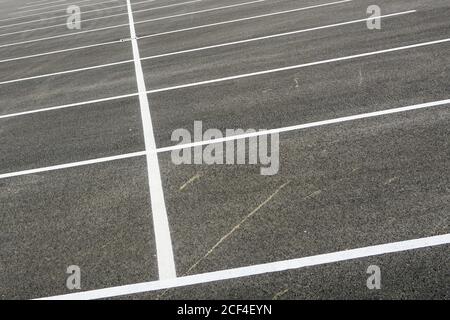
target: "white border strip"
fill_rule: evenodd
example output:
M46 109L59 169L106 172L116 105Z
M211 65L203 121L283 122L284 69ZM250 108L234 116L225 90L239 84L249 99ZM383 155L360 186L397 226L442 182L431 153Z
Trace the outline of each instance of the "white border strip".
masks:
M109 298L146 292L159 290L227 280L290 270L357 259L381 255L401 252L443 245L450 244L450 234L444 234L435 236L371 246L300 258L231 269L194 275L176 278L171 280L155 281L121 286L56 296L38 299L39 300L87 300Z
M171 237L163 191L162 183L155 140L148 98L146 92L145 81L141 64L138 44L136 38L133 15L130 0L127 0L127 5L130 29L130 34L133 52L136 77L138 89L145 145L149 186L156 246L159 276L160 280L176 278L176 272Z
M227 141L243 139L258 136L292 131L321 126L327 125L380 116L433 107L437 107L446 105L450 105L450 99L438 101L384 110L338 118L292 126L267 130L251 133L227 137L219 139L206 140L188 144L180 144L172 146L159 148L157 149L157 153L168 152L174 150L178 150L197 146L217 143L221 143ZM2 174L0 174L0 179L1 179L56 170L92 164L145 155L145 151L133 153L78 162L21 171ZM131 96L135 96L138 94L134 94Z

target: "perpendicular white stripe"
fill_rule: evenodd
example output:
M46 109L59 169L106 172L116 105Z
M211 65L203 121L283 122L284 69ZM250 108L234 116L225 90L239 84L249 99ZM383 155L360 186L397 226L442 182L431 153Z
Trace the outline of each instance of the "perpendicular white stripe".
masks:
M259 37L241 40L213 45L202 47L172 52L151 56L142 58L141 60L146 60L159 58L182 54L195 52L212 49L241 44L270 39L303 33L313 31L346 25L367 21L374 18L364 18L356 20L338 23L322 26L305 29L302 29L288 32ZM417 12L415 10L401 12L379 16L380 19L384 18L391 17L408 14Z
M41 300L87 300L109 298L146 292L194 285L240 278L291 270L320 265L389 254L408 251L449 244L450 242L450 234L439 235L410 240L401 241L346 250L300 258L236 268L176 278L177 279L153 281L88 291L56 296L38 299Z
M66 14L62 15L54 16L52 17L42 18L16 23L5 25L0 26L0 29L14 26L33 23L38 22L46 21L70 16L70 14ZM103 11L119 8L126 7L126 3L125 5L121 5L104 8L95 9L91 10L83 11L84 15L88 13ZM1 21L10 20L17 20L23 18L36 16L40 16L42 14L33 14L27 16L11 18L0 20L1 23ZM156 0L143 0L145 1L136 2L131 5L136 5L144 3L153 2Z
M0 38L1 37L17 34L21 34L35 31L54 28L68 25L65 23L61 23L63 24L58 24L54 25L46 26L30 29L17 31L6 33L0 34ZM135 13L140 12L154 11L157 10L172 7L180 6L193 3L197 3L202 1L204 0L193 0L189 1L161 6L138 10L134 11ZM106 19L119 16L127 15L127 13L119 13L115 14L109 15L87 19L83 19L82 22L84 23L90 21Z
M15 113L10 114L0 115L0 119L10 118L14 117L21 116L38 113L52 111L62 109L70 108L74 107L90 105L103 102L111 101L133 97L138 96L138 93L127 94L123 95L104 98L93 100L63 105L43 108L26 111Z
M218 143L222 143L228 141L238 140L253 137L281 133L315 127L346 122L363 119L398 113L427 108L448 105L450 106L450 99L438 101L389 109L366 113L349 116L326 120L313 122L304 124L285 127L266 130L221 138L201 141L187 144L182 144L166 147L159 148L157 153L167 152L177 150Z
M125 60L117 62L111 63L82 68L69 70L46 74L28 77L0 82L0 85L15 83L25 81L43 78L55 76L59 75L63 75L73 73L92 70L108 67L131 63L134 61L132 60Z
M174 30L152 34L141 36L140 35L139 39L143 39L153 37L189 31L195 30L217 26L239 22L268 17L296 12L319 8L339 4L348 3L354 0L342 0L338 1L305 7L304 7L276 12L243 18L225 21L203 25Z
M219 139L206 140L188 144L180 144L167 147L163 147L156 149L157 153L168 152L170 151L184 149L204 145L218 143L222 143L227 141L243 139L258 136L292 131L338 123L374 117L427 108L443 106L449 104L450 104L450 99L436 101L396 108L387 109L373 112L354 115L338 118L314 122L298 125L265 130L253 133L232 136ZM82 162L78 162L42 168L32 169L23 171L0 174L0 179L36 173L56 170L60 168L80 166L86 162ZM109 157L105 158L102 158L90 160L89 165L97 162L106 162L104 159L115 158L113 157ZM97 102L107 101L106 99L102 99L102 101L91 101L83 103L83 105L91 104ZM138 96L138 93L125 96L124 97ZM122 155L126 157L133 157L129 155Z
M159 277L162 280L176 278L176 272L169 224L166 209L156 146L150 109L144 77L140 59L139 47L136 38L133 15L130 0L127 0L127 7L129 19L130 35L132 45L135 69L138 90L146 153L148 180L150 193L157 257Z
M141 58L141 61L159 58L187 53L228 46L246 43L263 40L279 37L297 34L312 31L355 23L359 22L366 21L373 18L366 18L362 19L346 22L340 23L324 26L306 29L299 30L278 34L248 39L232 42L198 48L191 49L168 53L152 56ZM128 60L119 62L83 68L70 70L65 71L30 77L11 80L0 82L0 85L5 84L52 76L88 70L112 66L125 63L133 62L133 60ZM383 18L401 15L415 12L417 11L413 10L409 11L381 16L379 18Z
M371 56L415 48L450 42L450 38L404 46L381 50L359 54L336 58L307 63L279 68L244 74L208 80L174 86L151 90L147 93L155 93L164 92L181 89L217 83L228 81L257 76L292 70L298 69L306 67L342 61Z
M0 174L0 179L4 179L8 178L21 176L34 174L53 171L89 165L101 163L114 161L124 159L132 158L146 155L146 151L137 152L112 156L93 159L82 161L63 164L33 169L15 172L3 174Z

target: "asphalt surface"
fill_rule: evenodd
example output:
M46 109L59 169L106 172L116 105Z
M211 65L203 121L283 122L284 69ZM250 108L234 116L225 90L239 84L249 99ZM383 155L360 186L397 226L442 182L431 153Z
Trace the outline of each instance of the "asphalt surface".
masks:
M64 3L29 7L31 0L0 1L0 261L0 298L5 299L27 299L74 293L65 287L67 266L76 264L82 269L82 291L158 280L158 266L146 159L141 156L13 177L1 176L15 172L143 151L145 145L125 0L96 4L102 0L82 2L82 30L67 30ZM446 0L356 0L345 2L310 0L208 0L198 1L178 0L132 1L133 14L147 90L162 90L148 94L157 148L173 146L172 132L183 127L193 133L194 121L203 121L203 129L272 129L430 102L450 99L450 41L339 61L327 60L450 38L450 3ZM193 275L388 243L448 234L450 213L450 104L282 133L280 137L280 171L272 176L260 175L260 165L174 165L169 151L158 155L177 276ZM131 299L237 298L286 299L449 299L449 244L205 284L117 297ZM368 5L380 5L382 15L417 10L381 19L381 30L368 30L365 21L329 26L366 18ZM324 63L207 84L199 82L320 61ZM374 264L382 268L382 289L368 290L366 268ZM9 115L123 95L131 96L29 114ZM300 33L211 48L205 47L300 30ZM76 69L113 64L89 70ZM192 83L187 88L171 88Z

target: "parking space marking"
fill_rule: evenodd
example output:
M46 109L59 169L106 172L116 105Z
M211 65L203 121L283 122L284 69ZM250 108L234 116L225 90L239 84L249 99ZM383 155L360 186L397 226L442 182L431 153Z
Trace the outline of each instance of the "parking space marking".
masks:
M348 3L354 0L341 0L339 1L331 2L322 4L298 8L294 9L286 10L253 16L225 21L208 24L197 26L179 29L169 31L146 35L141 36L137 39L143 39L153 37L157 37L163 35L189 31L206 28L223 25L246 21L268 17L270 17L296 12L308 10L340 4Z
M122 43L120 42L124 42L124 40L115 40L117 41L112 41L95 44L71 48L52 51L36 54L5 59L4 60L0 60L0 63L10 62L15 61L22 60L49 55L74 51L91 48L108 45Z
M0 29L14 26L33 23L38 22L46 21L60 18L64 18L70 16L70 14L65 14L63 15L51 17L43 18L17 23L6 25L0 25ZM112 7L96 9L85 11L83 11L83 14L91 13L93 12L106 11L106 10L119 8L126 7L126 3L125 5L112 6ZM154 2L156 0L146 0L138 2L137 2L131 5L136 5L150 2ZM10 18L6 20L16 20L20 18L18 18ZM36 16L41 14L33 14L35 15L25 16L27 17ZM1 21L5 21L5 18L4 20L0 20Z
M298 69L302 68L330 63L343 61L372 56L381 54L388 53L422 47L450 42L450 37L445 39L443 39L427 42L419 43L411 45L392 48L359 54L330 59L295 65L279 68L266 70L250 73L231 76L209 80L202 81L157 89L149 90L148 93L155 93L164 92L193 87L224 82L234 80L269 74L274 73Z
M52 1L48 2L47 0L45 1L40 1L32 2L24 6L18 8L18 9L22 9L32 7L41 6L51 4L64 2L67 0L62 0Z
M89 33L101 31L128 26L128 24L120 24L116 25L82 31L63 34L47 37L27 40L19 42L9 43L0 45L0 48L7 47L24 44L37 42L60 38L73 36L76 35ZM223 6L205 10L186 13L157 18L148 20L138 21L134 24L140 24L157 21L163 20L170 19L177 17L193 15L208 12L222 10L240 6L263 2L267 0L253 0L253 1L236 4L228 6Z
M0 115L0 119L4 119L9 118L21 116L37 113L45 112L81 106L86 106L102 102L111 101L133 97L138 96L138 93L131 93L129 94L122 95L92 100L86 101L57 106L42 108L26 111L14 113L10 114Z
M146 87L141 63L139 49L136 37L133 14L130 2L130 0L127 0L127 7L129 19L130 34L133 52L135 70L139 96L140 108L143 128L147 165L147 170L150 194L154 229L159 276L160 280L176 278L176 273L172 243L166 208L158 159L152 121Z
M60 4L56 5L53 5L41 8L36 8L32 9L22 10L18 12L12 12L11 14L25 13L38 11L43 10L45 10L53 8L67 6L67 4ZM118 2L118 0L110 0L98 2L95 2L95 3L90 0L81 0L83 1L79 1L72 3L74 4L78 4L84 2L91 2L91 4L88 4L79 6L80 8L94 6L107 3ZM44 14L56 12L59 12L65 8L61 8L63 9L60 9L49 11L38 13L39 14Z
M253 137L300 130L310 128L358 120L399 113L409 111L441 106L450 105L450 99L437 101L401 107L372 112L343 117L297 125L272 129L238 135L215 139L202 141L186 144L182 144L166 147L159 148L158 153L189 148L197 146L207 145L217 143L248 138Z
M141 58L142 61L159 58L205 50L229 46L246 43L291 35L324 29L367 21L373 18L364 18L366 19L361 19L312 28L298 30L272 35L237 41L224 43L215 45L167 53ZM4 81L0 82L0 85L24 81L35 79L48 77L65 74L109 67L126 63L130 63L134 60L124 60L121 61L81 68L57 72L22 78ZM392 17L416 12L414 9L409 11L402 12L381 16L380 18ZM337 58L338 60L325 60L328 62L341 61L338 59L344 59L342 58ZM325 63L320 61L312 64L312 65ZM301 65L301 67L309 66L309 64ZM221 82L218 80L213 80L215 82ZM157 92L162 89L157 89L155 92Z
M69 74L79 72L92 70L109 67L125 64L134 62L132 61L134 60L124 60L120 61L106 64L98 65L87 67L77 69L73 69L69 70L46 74L16 79L0 82L0 85L2 85L20 82L37 79L55 76Z
M298 269L308 267L339 262L414 250L450 244L450 234L443 234L434 236L370 246L294 259L280 261L261 264L224 270L205 273L181 277L175 279L154 281L88 291L56 296L41 298L38 300L90 300L116 297L166 289L181 287L253 276Z
M85 166L95 164L115 161L125 159L138 157L147 155L145 151L140 151L131 153L112 156L93 159L88 160L69 163L40 168L5 174L0 175L0 179L3 179L15 177L27 175L47 172L54 171L71 168Z
M66 24L68 23L61 23L63 24L59 24L30 29L23 30L6 33L0 34L0 38L1 37L17 34L22 34L35 31L47 29L55 28L68 25ZM140 12L144 12L153 11L161 9L168 8L189 4L201 2L204 0L192 0L190 1L189 1L173 4L156 7L155 7L144 9L134 11L134 13ZM108 15L104 16L87 19L83 19L82 22L84 23L90 21L106 19L119 16L125 16L128 14L126 13L118 13L116 14Z
M303 124L272 129L215 139L185 144L179 144L171 146L158 148L156 150L157 153L169 152L175 150L190 148L197 146L206 145L217 143L222 143L228 141L244 139L259 136L293 131L322 126L364 119L422 109L450 105L450 99L442 100L419 104L389 109L337 118ZM2 179L44 172L58 170L73 167L83 166L98 163L112 161L117 159L137 157L148 153L144 151L89 160L46 167L8 173L0 174L0 180Z
M202 47L172 52L156 55L152 56L144 57L140 60L146 60L159 58L182 54L195 52L224 47L247 43L264 40L287 36L308 32L331 28L341 26L353 24L366 21L373 19L374 18L362 18L364 19L353 20L345 22L338 23L298 30L265 36L247 39L224 43ZM418 12L415 10L406 11L379 16L380 19L397 16Z

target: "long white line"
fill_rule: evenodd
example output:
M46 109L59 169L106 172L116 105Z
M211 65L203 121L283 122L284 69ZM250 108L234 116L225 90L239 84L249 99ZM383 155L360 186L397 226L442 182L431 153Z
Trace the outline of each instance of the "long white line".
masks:
M4 44L0 46L0 48L5 47L13 46L23 44L38 42L47 40L59 38L72 36L82 34L89 33L106 30L128 26L128 24L120 24L116 25L94 29L87 30L76 32L64 34L41 38L28 40L24 41ZM265 1L267 0L253 0L255 1L246 2L232 5L228 6L224 6L201 11L191 12L178 15L174 15L165 17L161 17L156 19L146 20L137 22L134 24L139 24L168 19L174 18L175 17L191 15L198 14L206 12L215 11L226 9L234 7L242 6L259 2Z
M6 33L0 34L0 37L8 36L16 34L22 34L35 31L47 29L55 28L68 25L65 23L60 24L52 25L30 29L17 31ZM190 1L161 6L138 10L134 11L134 13L143 12L153 11L161 9L169 8L189 4L201 2L204 0L192 0ZM87 19L82 20L83 23L90 21L106 19L119 16L126 16L128 13L118 13L116 14L108 15L104 16Z
M43 108L15 113L3 115L0 115L0 119L4 119L32 114L45 112L75 107L82 106L86 106L103 102L111 101L128 98L138 96L138 93L127 94L123 95L104 98L93 100L74 103L63 105Z
M93 70L108 67L131 63L134 61L132 60L124 60L122 61L105 64L81 68L63 71L53 73L45 74L34 76L23 78L11 80L0 82L0 85L15 83L25 81L32 80L49 77L68 74L85 71Z
M151 116L145 81L141 64L138 44L136 38L133 15L130 0L127 0L127 8L129 16L130 34L133 52L134 61L139 97L145 144L148 177L152 211L157 257L159 276L160 280L176 278L176 272L170 231L163 191L161 177Z
M119 24L121 25L117 25L99 28L70 33L52 36L42 38L34 39L18 42L11 43L0 45L0 48L8 47L13 46L43 41L60 38L67 37L94 32L106 30L129 26L126 24Z
M374 18L364 18L362 19L355 20L344 22L338 23L322 26L305 29L296 30L288 32L253 38L230 42L196 48L166 53L142 58L141 60L153 59L195 52L212 49L241 44L270 39L287 36L313 31L330 28L346 25L367 21ZM413 13L418 12L415 10L401 12L379 16L380 19L384 18L391 17Z
M146 155L146 151L135 152L131 153L112 156L93 159L82 161L69 163L34 169L26 170L18 172L5 174L0 175L0 179L4 179L8 178L21 176L34 174L53 171L77 167L90 165L94 164L114 161L124 159L132 158Z
M229 46L274 38L297 34L312 31L356 23L368 20L372 18L366 18L362 19L351 21L318 27L293 31L284 33L260 37L214 45L204 47L185 50L173 52L146 57L141 58L141 61L175 55L200 51L222 47ZM25 81L33 79L41 78L89 70L113 66L121 64L133 62L133 60L125 60L118 62L82 68L34 76L4 81L0 83L0 85L17 82ZM409 11L380 16L380 18L384 18L416 12L417 11L413 10Z
M44 298L40 300L89 300L115 297L172 288L182 287L212 282L221 281L284 271L357 259L382 255L402 252L449 244L450 242L450 234L444 234L435 236L427 237L411 240L401 241L329 253L300 258L231 269L188 276L181 277L169 280L147 282L114 287L56 296Z
M63 14L65 15L54 16L52 17L42 18L16 23L5 25L0 25L0 29L3 28L11 27L19 25L28 24L38 22L46 21L70 16L70 14ZM96 9L91 10L83 11L83 15L94 12L104 11L112 9L121 8L125 7L126 9L126 4L122 5L114 6L109 7ZM23 18L36 16L40 16L42 14L34 14L30 15L18 18L11 18L0 20L0 21L11 20L17 20ZM154 2L156 0L143 0L145 1L136 2L131 5L136 5L150 2Z
M237 75L226 77L203 81L168 87L153 90L149 90L148 93L155 93L164 92L187 88L217 83L251 77L275 73L303 68L313 66L336 62L377 55L387 53L411 49L421 47L450 42L450 38L438 40L411 45L364 53L336 58L301 64L284 67L280 68L272 69L250 73Z
M314 122L292 126L278 128L261 131L253 133L232 136L219 139L208 140L187 144L180 144L167 147L163 147L156 149L157 153L169 152L175 150L189 148L197 146L217 143L221 143L227 141L243 139L258 136L300 130L315 127L346 122L357 120L404 112L428 108L450 105L450 99L437 101L401 107L382 110L373 112L354 115L338 118ZM142 152L89 160L88 163L84 161L40 168L2 174L0 174L0 179L8 178L32 174L85 165L92 164L115 160L116 157L120 157L129 158L146 154L146 150ZM131 94L130 96L136 96L139 94ZM89 105L87 101L84 105Z
M84 49L97 47L121 43L125 41L119 40L115 40L117 41L112 41L83 46L64 49L47 52L36 54L18 57L5 59L4 60L0 60L0 63L22 60L38 57L55 54L67 52L80 50Z
M244 139L253 137L288 132L333 124L342 123L351 121L376 117L403 112L447 105L450 105L450 99L402 107L383 110L349 116L303 124L267 130L262 130L258 132L249 133L221 138L185 144L181 144L172 146L159 148L158 153L166 152L194 147L196 146L207 145L217 143L222 143L228 141Z
M141 36L140 35L139 39L143 39L153 37L158 37L158 36L171 34L189 31L195 30L234 23L239 22L262 18L269 17L291 13L296 12L319 8L338 4L342 4L347 3L354 0L342 0L338 1L316 5L281 11L265 14L243 18L225 21L203 25L174 30L152 34Z

